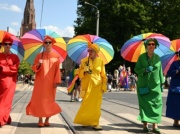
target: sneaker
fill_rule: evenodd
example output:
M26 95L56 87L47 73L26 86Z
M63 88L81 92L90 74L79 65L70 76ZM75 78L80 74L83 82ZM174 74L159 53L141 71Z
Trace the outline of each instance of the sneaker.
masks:
M72 99L69 101L74 102L75 102L75 99Z
M99 125L97 125L92 127L94 128L92 129L97 130L102 130L102 127Z
M81 102L82 100L82 98L78 98L78 102Z

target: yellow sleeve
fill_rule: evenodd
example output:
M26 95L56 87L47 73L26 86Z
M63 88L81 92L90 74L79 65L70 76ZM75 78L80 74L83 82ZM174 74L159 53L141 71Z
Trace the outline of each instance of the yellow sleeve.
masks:
M101 73L102 81L102 85L101 89L105 92L107 92L107 78L105 68L105 64L104 66L103 60L101 66L102 70Z

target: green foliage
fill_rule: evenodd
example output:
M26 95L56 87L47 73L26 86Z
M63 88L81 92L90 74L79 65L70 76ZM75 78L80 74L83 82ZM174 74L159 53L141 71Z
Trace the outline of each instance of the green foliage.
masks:
M120 50L124 43L131 38L136 35L149 32L161 33L170 38L171 40L179 38L180 32L180 27L179 23L180 17L179 13L180 11L179 4L180 6L180 0L170 0L172 1L164 0L85 0L88 2L98 7L100 12L99 27L99 36L105 39L111 43L115 51L114 59L105 67L109 70L113 70L117 68L117 66L124 64L128 66L134 67L134 63L130 63L122 58L120 54ZM75 21L76 25L75 26L75 35L86 34L91 34L96 35L96 14L97 10L92 6L85 4L83 0L78 0L78 8L77 12L78 16L77 20Z
M29 74L33 74L33 72L31 68L31 65L25 61L22 61L20 64L18 71L18 74L24 74L22 75Z

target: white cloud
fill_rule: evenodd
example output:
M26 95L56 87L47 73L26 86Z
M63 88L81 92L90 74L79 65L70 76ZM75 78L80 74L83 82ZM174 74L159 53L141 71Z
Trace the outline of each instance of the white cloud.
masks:
M21 10L17 5L13 5L3 4L0 3L0 9L13 11L16 12L21 12Z
M12 22L11 25L15 26L19 26L19 23L17 22Z
M56 32L62 37L73 37L74 35L74 27L70 26L69 26L64 29L60 29L56 26L51 25L47 26L44 26L45 29L48 29Z
M9 27L9 31L8 32L16 36L19 35L19 32Z

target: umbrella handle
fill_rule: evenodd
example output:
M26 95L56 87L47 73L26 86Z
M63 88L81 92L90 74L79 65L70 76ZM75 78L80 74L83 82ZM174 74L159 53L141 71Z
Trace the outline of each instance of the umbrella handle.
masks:
M90 74L92 73L92 71L90 68L89 63L89 58L88 56L88 61L87 66L89 67L89 71L86 72Z

